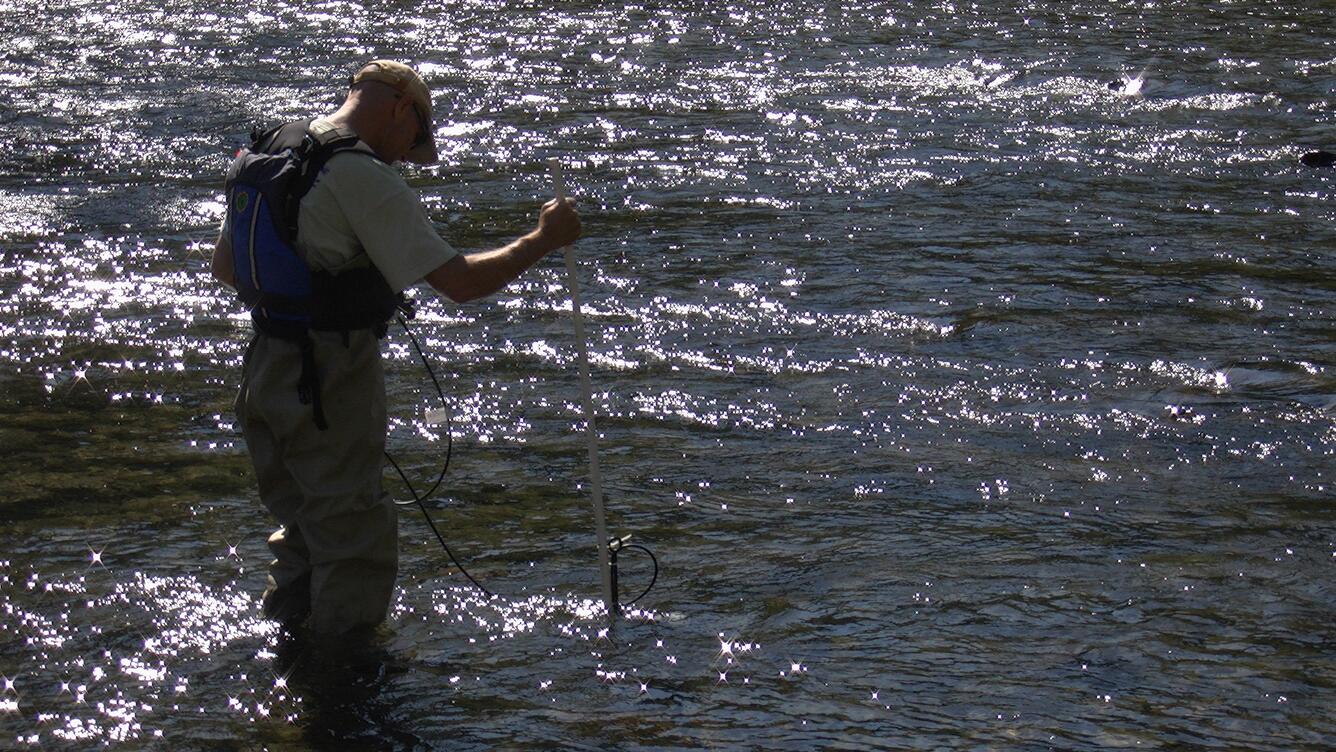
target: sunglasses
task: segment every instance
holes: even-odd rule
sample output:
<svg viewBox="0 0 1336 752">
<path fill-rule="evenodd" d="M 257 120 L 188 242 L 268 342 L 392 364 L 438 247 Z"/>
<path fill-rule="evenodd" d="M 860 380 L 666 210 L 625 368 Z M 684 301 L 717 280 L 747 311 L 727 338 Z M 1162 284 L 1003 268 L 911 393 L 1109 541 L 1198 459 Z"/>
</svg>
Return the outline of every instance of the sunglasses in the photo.
<svg viewBox="0 0 1336 752">
<path fill-rule="evenodd" d="M 419 108 L 416 102 L 412 102 L 412 109 L 418 121 L 419 129 L 417 138 L 413 143 L 413 148 L 417 148 L 429 143 L 431 137 L 430 126 L 426 117 Z M 400 93 L 400 97 L 405 96 Z"/>
</svg>

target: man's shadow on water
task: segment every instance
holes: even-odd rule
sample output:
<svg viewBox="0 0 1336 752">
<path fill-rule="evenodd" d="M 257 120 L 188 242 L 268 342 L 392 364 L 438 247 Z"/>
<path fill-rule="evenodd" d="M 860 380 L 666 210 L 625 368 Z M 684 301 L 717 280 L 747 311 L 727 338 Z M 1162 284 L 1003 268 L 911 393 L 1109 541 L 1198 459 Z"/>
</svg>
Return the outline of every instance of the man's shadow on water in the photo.
<svg viewBox="0 0 1336 752">
<path fill-rule="evenodd" d="M 396 704 L 381 695 L 387 685 L 406 668 L 385 648 L 388 638 L 378 631 L 331 638 L 313 635 L 305 630 L 283 628 L 275 648 L 274 671 L 286 679 L 289 691 L 303 702 L 297 724 L 303 731 L 303 739 L 313 750 L 430 750 L 431 745 L 401 727 L 402 719 L 395 717 Z"/>
</svg>

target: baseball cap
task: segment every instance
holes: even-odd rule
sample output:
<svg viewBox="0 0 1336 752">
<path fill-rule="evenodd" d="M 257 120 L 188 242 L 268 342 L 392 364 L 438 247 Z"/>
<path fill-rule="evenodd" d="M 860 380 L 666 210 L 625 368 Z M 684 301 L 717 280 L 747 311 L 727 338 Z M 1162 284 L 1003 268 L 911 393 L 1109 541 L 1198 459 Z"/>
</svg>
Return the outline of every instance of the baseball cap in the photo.
<svg viewBox="0 0 1336 752">
<path fill-rule="evenodd" d="M 431 164 L 438 161 L 438 154 L 434 137 L 431 97 L 429 90 L 415 70 L 406 64 L 390 60 L 374 60 L 364 65 L 350 80 L 349 86 L 366 81 L 375 81 L 385 83 L 412 100 L 428 130 L 428 139 L 426 143 L 414 147 L 404 158 L 408 161 L 420 164 Z"/>
</svg>

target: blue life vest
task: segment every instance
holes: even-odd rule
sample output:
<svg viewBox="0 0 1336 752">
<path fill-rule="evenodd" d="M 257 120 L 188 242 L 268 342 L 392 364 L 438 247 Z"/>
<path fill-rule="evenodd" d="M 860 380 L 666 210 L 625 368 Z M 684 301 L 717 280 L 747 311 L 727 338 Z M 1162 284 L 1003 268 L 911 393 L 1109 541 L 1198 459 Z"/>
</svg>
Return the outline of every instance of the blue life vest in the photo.
<svg viewBox="0 0 1336 752">
<path fill-rule="evenodd" d="M 321 406 L 310 330 L 347 332 L 367 327 L 383 338 L 388 322 L 399 308 L 411 313 L 405 298 L 393 290 L 373 264 L 335 274 L 310 268 L 296 240 L 300 202 L 312 187 L 325 164 L 336 154 L 351 150 L 378 158 L 351 130 L 336 128 L 317 135 L 309 131 L 310 121 L 298 121 L 252 135 L 252 146 L 239 152 L 228 171 L 225 184 L 236 290 L 250 312 L 256 331 L 300 344 L 304 358 L 297 391 L 302 404 L 313 404 L 316 424 L 322 431 L 327 427 Z"/>
</svg>

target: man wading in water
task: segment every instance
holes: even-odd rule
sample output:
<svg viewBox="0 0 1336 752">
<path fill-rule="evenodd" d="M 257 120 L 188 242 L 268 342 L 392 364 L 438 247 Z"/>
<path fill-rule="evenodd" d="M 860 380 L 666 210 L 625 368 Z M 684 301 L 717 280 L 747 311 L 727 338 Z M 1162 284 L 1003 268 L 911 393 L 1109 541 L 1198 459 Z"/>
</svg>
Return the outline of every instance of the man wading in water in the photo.
<svg viewBox="0 0 1336 752">
<path fill-rule="evenodd" d="M 477 299 L 502 289 L 548 253 L 576 241 L 582 231 L 579 216 L 568 201 L 543 204 L 536 229 L 501 248 L 476 254 L 459 254 L 436 233 L 416 195 L 392 165 L 402 159 L 421 164 L 436 163 L 430 92 L 415 71 L 402 63 L 380 60 L 366 64 L 352 78 L 344 105 L 324 119 L 289 124 L 259 136 L 234 162 L 227 181 L 228 212 L 212 260 L 212 276 L 237 290 L 251 310 L 256 332 L 246 353 L 236 412 L 255 469 L 261 501 L 283 526 L 267 540 L 274 555 L 262 604 L 265 615 L 293 626 L 305 620 L 314 633 L 338 634 L 379 624 L 386 617 L 398 569 L 396 505 L 381 486 L 387 424 L 379 342 L 405 288 L 422 280 L 457 303 Z"/>
</svg>

